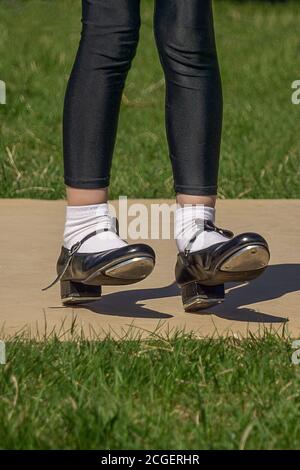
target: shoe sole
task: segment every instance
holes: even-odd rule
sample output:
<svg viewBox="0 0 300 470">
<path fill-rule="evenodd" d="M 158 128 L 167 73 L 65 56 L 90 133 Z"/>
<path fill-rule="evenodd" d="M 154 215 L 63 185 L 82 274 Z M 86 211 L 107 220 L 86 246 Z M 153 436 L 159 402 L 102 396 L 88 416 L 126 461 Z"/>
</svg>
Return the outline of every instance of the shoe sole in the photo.
<svg viewBox="0 0 300 470">
<path fill-rule="evenodd" d="M 211 308 L 212 307 L 220 304 L 223 303 L 224 299 L 221 300 L 212 298 L 210 299 L 204 299 L 200 297 L 196 297 L 188 300 L 190 301 L 183 304 L 183 305 L 185 312 L 190 313 L 195 313 L 198 311 Z"/>
<path fill-rule="evenodd" d="M 72 306 L 84 304 L 98 300 L 101 298 L 101 295 L 97 297 L 81 297 L 78 299 L 77 297 L 73 296 L 68 297 L 62 300 L 63 305 L 68 306 L 74 305 Z"/>
<path fill-rule="evenodd" d="M 154 267 L 154 262 L 153 258 L 143 256 L 139 256 L 129 259 L 128 258 L 111 264 L 100 270 L 85 280 L 85 282 L 61 281 L 61 300 L 64 305 L 72 305 L 81 304 L 101 299 L 101 277 L 105 280 L 105 284 L 110 284 L 110 279 L 116 281 L 122 281 L 118 284 L 122 285 L 131 284 L 145 279 L 152 271 Z M 119 282 L 111 282 L 112 285 L 117 285 Z M 99 283 L 95 282 L 98 277 L 99 279 Z"/>
<path fill-rule="evenodd" d="M 264 246 L 252 244 L 241 249 L 231 255 L 218 267 L 219 271 L 229 272 L 234 273 L 253 271 L 258 271 L 264 268 L 268 265 L 270 259 L 270 255 L 268 250 Z"/>
<path fill-rule="evenodd" d="M 105 269 L 104 274 L 109 277 L 121 279 L 136 280 L 141 280 L 147 277 L 152 271 L 154 266 L 154 262 L 152 258 L 146 257 L 136 257 L 131 259 L 119 262 L 111 267 Z"/>
</svg>

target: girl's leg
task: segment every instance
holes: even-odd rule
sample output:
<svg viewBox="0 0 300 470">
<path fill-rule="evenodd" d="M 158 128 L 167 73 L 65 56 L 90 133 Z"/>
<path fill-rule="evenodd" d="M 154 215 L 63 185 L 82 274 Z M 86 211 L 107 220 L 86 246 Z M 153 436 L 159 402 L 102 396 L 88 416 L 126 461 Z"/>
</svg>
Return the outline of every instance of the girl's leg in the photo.
<svg viewBox="0 0 300 470">
<path fill-rule="evenodd" d="M 108 211 L 107 196 L 111 164 L 115 141 L 121 97 L 126 77 L 136 50 L 139 35 L 140 17 L 140 0 L 83 0 L 82 37 L 66 92 L 64 114 L 64 159 L 68 204 L 63 246 L 57 264 L 57 278 L 48 288 L 60 281 L 62 302 L 66 305 L 94 300 L 101 296 L 101 285 L 131 284 L 143 279 L 152 272 L 155 261 L 155 254 L 149 246 L 141 244 L 129 245 L 119 238 L 112 225 L 112 219 Z"/>
<path fill-rule="evenodd" d="M 140 0 L 82 0 L 82 31 L 80 44 L 68 84 L 65 99 L 63 126 L 64 158 L 64 171 L 68 200 L 70 205 L 83 205 L 107 202 L 107 188 L 109 184 L 111 163 L 115 142 L 121 98 L 127 74 L 136 51 L 139 36 L 140 18 Z"/>
<path fill-rule="evenodd" d="M 217 186 L 222 117 L 222 91 L 215 43 L 211 0 L 156 0 L 155 25 L 156 37 L 161 60 L 166 75 L 166 115 L 167 133 L 174 178 L 175 189 L 179 206 L 176 215 L 177 244 L 179 251 L 175 271 L 176 282 L 182 287 L 182 300 L 186 311 L 193 311 L 208 307 L 224 301 L 224 282 L 235 281 L 244 281 L 254 279 L 264 271 L 269 261 L 269 251 L 267 242 L 258 234 L 246 233 L 234 237 L 231 231 L 219 229 L 214 225 L 214 209 Z"/>
<path fill-rule="evenodd" d="M 215 196 L 217 192 L 217 185 L 222 119 L 222 97 L 221 82 L 215 43 L 212 8 L 211 0 L 156 0 L 155 19 L 155 34 L 161 62 L 164 69 L 166 80 L 166 126 L 177 201 L 181 204 L 203 204 L 213 207 L 215 203 Z"/>
<path fill-rule="evenodd" d="M 64 246 L 69 249 L 78 241 L 94 230 L 106 229 L 104 232 L 88 240 L 81 250 L 89 253 L 122 247 L 126 244 L 113 232 L 107 204 L 111 164 L 116 136 L 121 98 L 126 78 L 136 51 L 139 37 L 140 17 L 140 0 L 82 0 L 82 32 L 79 47 L 66 91 L 63 124 L 64 160 L 64 172 L 68 203 L 64 236 Z"/>
<path fill-rule="evenodd" d="M 178 204 L 176 229 L 177 235 L 177 244 L 180 251 L 184 249 L 193 231 L 193 223 L 196 218 L 214 220 L 214 208 L 216 200 L 222 121 L 222 88 L 216 49 L 214 30 L 212 6 L 211 0 L 156 0 L 154 20 L 156 41 L 166 80 L 166 128 L 174 179 L 174 186 Z M 225 240 L 221 235 L 214 233 L 205 234 L 204 232 L 196 241 L 194 248 L 204 247 Z M 194 205 L 193 209 L 182 207 L 186 205 Z M 181 240 L 178 233 L 182 233 Z"/>
</svg>

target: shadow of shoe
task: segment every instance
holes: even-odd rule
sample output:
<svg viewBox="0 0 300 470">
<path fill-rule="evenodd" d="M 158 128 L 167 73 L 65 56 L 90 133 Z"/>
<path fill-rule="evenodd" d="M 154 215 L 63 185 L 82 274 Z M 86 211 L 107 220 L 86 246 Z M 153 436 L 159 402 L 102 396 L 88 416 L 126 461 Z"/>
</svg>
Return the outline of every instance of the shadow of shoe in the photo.
<svg viewBox="0 0 300 470">
<path fill-rule="evenodd" d="M 190 313 L 186 315 L 208 315 L 213 314 L 221 318 L 233 321 L 253 322 L 264 323 L 285 323 L 289 319 L 257 311 L 254 308 L 244 307 L 246 305 L 274 299 L 281 297 L 286 294 L 299 291 L 300 289 L 300 264 L 283 264 L 269 266 L 265 273 L 257 279 L 245 284 L 239 284 L 237 283 L 228 285 L 226 299 L 224 303 L 215 307 L 209 311 L 205 310 L 195 313 Z M 161 299 L 169 297 L 176 297 L 180 295 L 180 291 L 175 282 L 167 286 L 147 289 L 137 289 L 113 293 L 105 295 L 98 301 L 80 305 L 80 308 L 85 308 L 95 313 L 106 315 L 112 315 L 124 317 L 164 319 L 169 319 L 174 315 L 165 313 L 145 307 L 144 301 L 154 299 Z"/>
<path fill-rule="evenodd" d="M 111 315 L 125 317 L 161 319 L 168 319 L 173 317 L 173 315 L 164 313 L 145 307 L 144 300 L 159 299 L 181 295 L 179 289 L 175 282 L 167 286 L 156 288 L 127 290 L 114 293 L 106 294 L 98 301 L 85 304 L 81 304 L 81 308 L 85 308 L 95 313 L 106 315 Z"/>
<path fill-rule="evenodd" d="M 255 280 L 245 284 L 232 284 L 228 286 L 229 290 L 227 291 L 226 300 L 224 303 L 214 308 L 212 313 L 221 318 L 231 320 L 249 322 L 272 323 L 284 323 L 288 321 L 288 318 L 276 316 L 258 311 L 253 308 L 244 307 L 244 305 L 266 301 L 282 297 L 283 295 L 294 292 L 300 291 L 300 264 L 282 264 L 280 265 L 273 265 L 269 266 L 262 276 Z"/>
</svg>

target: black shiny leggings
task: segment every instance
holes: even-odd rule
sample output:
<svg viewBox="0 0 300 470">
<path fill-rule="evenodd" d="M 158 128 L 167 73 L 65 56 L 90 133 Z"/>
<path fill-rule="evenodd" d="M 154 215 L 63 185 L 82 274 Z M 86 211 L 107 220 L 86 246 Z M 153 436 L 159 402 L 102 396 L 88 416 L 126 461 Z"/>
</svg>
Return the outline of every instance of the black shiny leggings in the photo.
<svg viewBox="0 0 300 470">
<path fill-rule="evenodd" d="M 157 46 L 166 81 L 166 126 L 170 157 L 173 171 L 175 192 L 194 195 L 214 195 L 217 191 L 217 185 L 222 119 L 222 90 L 215 43 L 211 0 L 155 0 L 154 29 Z M 65 182 L 70 187 L 89 189 L 105 188 L 109 185 L 111 162 L 114 149 L 122 91 L 138 44 L 140 21 L 140 0 L 82 0 L 83 7 L 81 40 L 66 92 L 63 123 Z"/>
</svg>

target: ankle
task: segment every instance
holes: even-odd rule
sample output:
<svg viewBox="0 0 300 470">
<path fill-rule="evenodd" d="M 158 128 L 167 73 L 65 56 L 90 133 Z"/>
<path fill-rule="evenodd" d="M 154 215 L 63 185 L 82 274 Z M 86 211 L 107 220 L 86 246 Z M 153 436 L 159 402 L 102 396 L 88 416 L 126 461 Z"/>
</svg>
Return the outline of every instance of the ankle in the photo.
<svg viewBox="0 0 300 470">
<path fill-rule="evenodd" d="M 86 206 L 90 205 L 108 203 L 108 188 L 92 189 L 83 189 L 68 187 L 66 187 L 67 199 L 69 206 Z"/>
<path fill-rule="evenodd" d="M 215 208 L 216 202 L 216 195 L 206 196 L 198 196 L 186 194 L 183 194 L 177 193 L 176 197 L 176 201 L 179 206 L 183 207 L 186 205 L 202 205 L 206 207 Z"/>
</svg>

